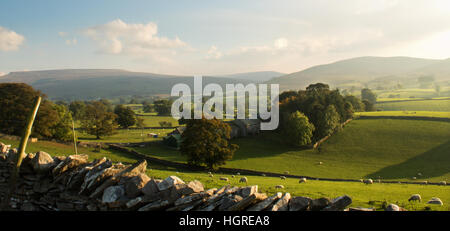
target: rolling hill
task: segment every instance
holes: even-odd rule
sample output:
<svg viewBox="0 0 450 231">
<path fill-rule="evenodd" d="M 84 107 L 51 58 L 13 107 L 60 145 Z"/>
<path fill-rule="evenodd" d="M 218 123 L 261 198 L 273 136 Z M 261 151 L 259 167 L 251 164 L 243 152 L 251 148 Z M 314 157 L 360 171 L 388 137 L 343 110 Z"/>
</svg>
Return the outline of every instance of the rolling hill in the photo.
<svg viewBox="0 0 450 231">
<path fill-rule="evenodd" d="M 286 90 L 289 89 L 300 89 L 305 87 L 312 83 L 320 82 L 324 82 L 334 86 L 348 82 L 354 81 L 361 82 L 369 82 L 379 79 L 395 81 L 403 79 L 415 79 L 420 76 L 427 75 L 434 76 L 437 81 L 450 80 L 450 59 L 443 60 L 427 59 L 404 57 L 359 57 L 335 62 L 333 63 L 315 66 L 304 70 L 275 78 L 268 81 L 267 83 L 276 83 L 280 84 L 280 89 Z"/>
<path fill-rule="evenodd" d="M 189 85 L 193 91 L 193 78 L 186 76 L 178 76 L 126 71 L 122 70 L 108 69 L 69 69 L 65 70 L 31 71 L 25 72 L 12 72 L 7 75 L 0 77 L 0 82 L 22 82 L 30 85 L 48 95 L 50 99 L 59 99 L 70 100 L 79 99 L 83 100 L 103 98 L 112 98 L 121 96 L 144 95 L 169 94 L 173 86 L 178 83 L 184 83 Z M 204 77 L 203 84 L 216 83 L 222 85 L 240 83 L 246 84 L 254 81 L 228 77 Z"/>
</svg>

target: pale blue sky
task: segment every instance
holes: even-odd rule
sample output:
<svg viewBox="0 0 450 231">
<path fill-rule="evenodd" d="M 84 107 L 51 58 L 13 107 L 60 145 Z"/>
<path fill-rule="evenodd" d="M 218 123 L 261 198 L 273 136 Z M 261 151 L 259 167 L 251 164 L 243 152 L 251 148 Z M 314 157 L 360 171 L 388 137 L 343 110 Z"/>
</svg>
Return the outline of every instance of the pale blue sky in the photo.
<svg viewBox="0 0 450 231">
<path fill-rule="evenodd" d="M 288 73 L 298 71 L 310 66 L 358 56 L 410 56 L 428 58 L 450 58 L 450 1 L 445 0 L 426 1 L 422 0 L 348 0 L 342 1 L 324 0 L 304 1 L 292 0 L 270 1 L 266 0 L 188 1 L 152 1 L 134 0 L 126 1 L 110 0 L 70 1 L 42 0 L 38 1 L 20 0 L 0 0 L 0 74 L 12 71 L 75 68 L 112 68 L 170 74 L 220 74 L 270 70 Z"/>
</svg>

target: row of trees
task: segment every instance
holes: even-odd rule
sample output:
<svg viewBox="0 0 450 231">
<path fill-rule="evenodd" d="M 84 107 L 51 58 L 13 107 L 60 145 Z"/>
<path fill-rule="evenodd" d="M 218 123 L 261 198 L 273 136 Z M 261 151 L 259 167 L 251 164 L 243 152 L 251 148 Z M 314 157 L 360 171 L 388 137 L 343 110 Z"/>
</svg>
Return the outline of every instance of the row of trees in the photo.
<svg viewBox="0 0 450 231">
<path fill-rule="evenodd" d="M 77 120 L 84 131 L 89 134 L 94 135 L 98 138 L 109 135 L 112 135 L 117 127 L 128 128 L 135 125 L 142 128 L 144 127 L 144 120 L 135 114 L 133 110 L 122 105 L 114 107 L 109 101 L 103 100 L 87 102 L 79 101 L 73 101 L 68 105 L 62 102 L 54 103 L 46 98 L 46 96 L 39 91 L 26 84 L 20 83 L 4 83 L 0 85 L 0 132 L 13 135 L 21 135 L 25 126 L 26 118 L 33 106 L 34 99 L 39 95 L 43 98 L 34 124 L 32 136 L 37 138 L 54 139 L 64 141 L 68 141 L 72 140 L 72 123 Z"/>
<path fill-rule="evenodd" d="M 64 105 L 55 104 L 47 99 L 46 96 L 39 91 L 34 90 L 31 86 L 21 83 L 4 83 L 0 85 L 0 132 L 13 135 L 21 135 L 25 126 L 27 116 L 32 109 L 34 100 L 37 96 L 41 96 L 43 99 L 34 123 L 32 135 L 33 137 L 50 139 L 65 140 L 70 140 L 72 136 L 72 116 L 71 114 Z"/>
<path fill-rule="evenodd" d="M 376 101 L 376 95 L 369 89 L 363 89 L 361 93 L 363 100 L 351 95 L 346 96 L 342 96 L 338 90 L 331 90 L 327 84 L 318 83 L 309 85 L 306 90 L 282 92 L 279 97 L 280 103 L 280 126 L 278 130 L 284 135 L 286 141 L 293 145 L 300 146 L 306 145 L 318 140 L 332 133 L 339 128 L 340 123 L 352 118 L 355 111 L 370 111 L 374 110 L 374 104 Z"/>
</svg>

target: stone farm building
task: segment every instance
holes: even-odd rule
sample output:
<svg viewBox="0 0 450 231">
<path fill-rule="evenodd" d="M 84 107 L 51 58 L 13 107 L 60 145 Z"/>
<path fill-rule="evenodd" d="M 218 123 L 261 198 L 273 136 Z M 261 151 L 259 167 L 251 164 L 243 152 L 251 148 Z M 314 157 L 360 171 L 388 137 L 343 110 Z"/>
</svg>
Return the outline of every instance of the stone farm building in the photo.
<svg viewBox="0 0 450 231">
<path fill-rule="evenodd" d="M 260 120 L 256 119 L 238 119 L 234 120 L 225 122 L 231 127 L 230 138 L 232 139 L 240 137 L 244 137 L 258 134 L 260 131 Z M 163 142 L 170 147 L 179 148 L 181 141 L 181 136 L 187 127 L 181 126 L 174 130 L 165 137 L 164 136 Z"/>
</svg>

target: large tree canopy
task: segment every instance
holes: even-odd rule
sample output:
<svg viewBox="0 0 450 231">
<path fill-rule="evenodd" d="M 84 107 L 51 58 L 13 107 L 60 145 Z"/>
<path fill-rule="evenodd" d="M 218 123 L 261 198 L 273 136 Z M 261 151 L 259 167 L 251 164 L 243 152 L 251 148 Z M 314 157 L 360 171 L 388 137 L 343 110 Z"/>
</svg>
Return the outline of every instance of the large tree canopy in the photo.
<svg viewBox="0 0 450 231">
<path fill-rule="evenodd" d="M 204 118 L 202 119 L 197 119 L 187 120 L 186 129 L 182 135 L 182 142 L 180 148 L 181 153 L 188 157 L 188 163 L 192 165 L 205 166 L 210 169 L 217 169 L 218 166 L 225 164 L 226 161 L 232 158 L 235 151 L 237 150 L 238 146 L 230 143 L 230 135 L 231 129 L 229 125 L 220 120 L 214 119 L 208 120 Z"/>
<path fill-rule="evenodd" d="M 0 131 L 4 133 L 15 135 L 22 135 L 26 122 L 26 118 L 33 108 L 35 99 L 39 96 L 43 97 L 33 127 L 33 131 L 32 136 L 40 138 L 56 139 L 61 140 L 69 140 L 71 136 L 71 130 L 66 128 L 70 127 L 72 117 L 64 105 L 57 105 L 47 100 L 45 95 L 26 84 L 22 83 L 2 83 L 0 87 Z"/>
</svg>

